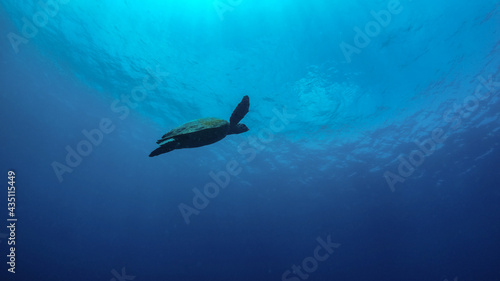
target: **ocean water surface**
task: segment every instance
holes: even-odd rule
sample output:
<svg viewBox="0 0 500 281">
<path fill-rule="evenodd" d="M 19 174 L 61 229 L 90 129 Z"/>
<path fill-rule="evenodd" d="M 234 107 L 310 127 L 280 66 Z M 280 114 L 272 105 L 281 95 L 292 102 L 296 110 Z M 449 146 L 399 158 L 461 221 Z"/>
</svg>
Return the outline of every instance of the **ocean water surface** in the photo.
<svg viewBox="0 0 500 281">
<path fill-rule="evenodd" d="M 160 0 L 55 0 L 25 1 L 3 0 L 0 5 L 0 104 L 1 160 L 4 188 L 0 193 L 2 216 L 0 232 L 1 280 L 111 280 L 115 281 L 200 280 L 284 280 L 354 280 L 482 281 L 500 280 L 500 8 L 499 1 L 360 0 L 356 1 Z M 241 122 L 251 129 L 243 134 L 230 135 L 211 146 L 177 150 L 152 158 L 148 156 L 162 135 L 185 122 L 205 117 L 228 119 L 245 94 L 250 97 L 250 111 Z"/>
</svg>

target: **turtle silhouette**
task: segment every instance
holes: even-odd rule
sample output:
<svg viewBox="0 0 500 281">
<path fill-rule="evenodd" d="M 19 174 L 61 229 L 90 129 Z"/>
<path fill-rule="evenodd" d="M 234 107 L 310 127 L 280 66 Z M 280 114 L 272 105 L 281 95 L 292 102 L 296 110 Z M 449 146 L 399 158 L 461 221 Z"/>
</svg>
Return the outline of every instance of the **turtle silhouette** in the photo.
<svg viewBox="0 0 500 281">
<path fill-rule="evenodd" d="M 211 144 L 219 141 L 225 138 L 227 135 L 236 134 L 247 132 L 250 129 L 244 124 L 239 123 L 245 116 L 248 113 L 250 104 L 249 98 L 246 94 L 237 106 L 230 117 L 229 122 L 225 120 L 211 117 L 199 119 L 186 123 L 178 127 L 173 129 L 164 135 L 156 143 L 161 146 L 150 153 L 149 157 L 152 157 L 178 149 L 199 147 Z"/>
</svg>

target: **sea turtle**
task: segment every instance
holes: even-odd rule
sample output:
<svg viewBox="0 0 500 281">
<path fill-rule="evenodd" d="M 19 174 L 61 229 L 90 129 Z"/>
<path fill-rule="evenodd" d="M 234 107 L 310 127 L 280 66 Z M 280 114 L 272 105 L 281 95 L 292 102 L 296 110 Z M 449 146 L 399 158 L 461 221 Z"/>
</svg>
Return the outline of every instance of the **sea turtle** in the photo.
<svg viewBox="0 0 500 281">
<path fill-rule="evenodd" d="M 225 120 L 214 118 L 204 118 L 195 120 L 182 125 L 170 131 L 164 135 L 156 142 L 161 146 L 152 152 L 151 152 L 149 157 L 157 156 L 158 155 L 169 152 L 175 149 L 199 147 L 211 144 L 221 140 L 227 135 L 244 133 L 250 129 L 247 126 L 239 123 L 249 111 L 249 97 L 245 95 L 242 100 L 235 109 L 232 114 L 229 122 Z"/>
</svg>

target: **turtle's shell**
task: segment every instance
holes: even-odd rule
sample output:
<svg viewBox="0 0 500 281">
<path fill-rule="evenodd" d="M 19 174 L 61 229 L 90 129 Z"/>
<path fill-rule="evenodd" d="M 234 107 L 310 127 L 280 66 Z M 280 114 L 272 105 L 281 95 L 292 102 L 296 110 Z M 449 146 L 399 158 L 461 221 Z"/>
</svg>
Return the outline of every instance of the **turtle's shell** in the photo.
<svg viewBox="0 0 500 281">
<path fill-rule="evenodd" d="M 229 128 L 229 122 L 223 119 L 211 118 L 204 118 L 202 119 L 198 119 L 184 124 L 178 127 L 173 129 L 164 135 L 157 143 L 161 145 L 174 139 L 180 142 L 183 148 L 203 146 L 216 142 L 222 139 L 227 135 Z"/>
</svg>

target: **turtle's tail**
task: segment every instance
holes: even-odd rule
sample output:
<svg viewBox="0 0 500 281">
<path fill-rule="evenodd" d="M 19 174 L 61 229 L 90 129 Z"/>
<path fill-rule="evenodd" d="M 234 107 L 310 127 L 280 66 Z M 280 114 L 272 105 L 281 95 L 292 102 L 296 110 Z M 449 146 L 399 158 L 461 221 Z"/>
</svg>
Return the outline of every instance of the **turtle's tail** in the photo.
<svg viewBox="0 0 500 281">
<path fill-rule="evenodd" d="M 169 142 L 165 144 L 156 149 L 150 153 L 149 157 L 153 157 L 161 154 L 169 152 L 175 149 L 176 147 L 176 143 L 174 142 Z"/>
</svg>

